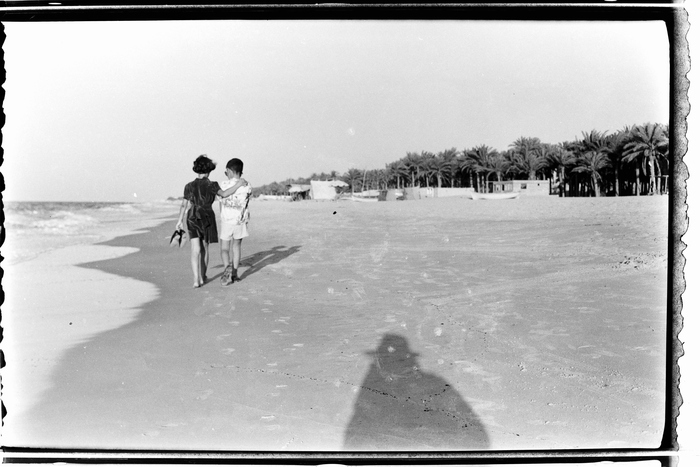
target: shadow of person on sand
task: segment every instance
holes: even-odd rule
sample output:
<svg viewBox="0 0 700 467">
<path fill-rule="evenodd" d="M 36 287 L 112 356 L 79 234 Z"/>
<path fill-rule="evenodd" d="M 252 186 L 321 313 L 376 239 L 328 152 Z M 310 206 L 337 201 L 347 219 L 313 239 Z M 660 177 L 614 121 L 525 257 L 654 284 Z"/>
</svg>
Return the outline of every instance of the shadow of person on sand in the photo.
<svg viewBox="0 0 700 467">
<path fill-rule="evenodd" d="M 355 404 L 354 413 L 346 429 L 344 449 L 353 451 L 372 450 L 483 450 L 489 448 L 489 438 L 483 425 L 476 414 L 453 387 L 441 377 L 420 370 L 417 360 L 418 354 L 411 351 L 405 338 L 395 334 L 386 334 L 375 351 L 366 354 L 374 359 L 362 384 Z"/>
<path fill-rule="evenodd" d="M 243 279 L 258 272 L 265 267 L 279 262 L 296 253 L 301 249 L 301 246 L 294 246 L 288 248 L 284 246 L 277 246 L 265 251 L 256 253 L 241 260 L 241 265 L 251 266 L 241 274 L 240 279 Z"/>
</svg>

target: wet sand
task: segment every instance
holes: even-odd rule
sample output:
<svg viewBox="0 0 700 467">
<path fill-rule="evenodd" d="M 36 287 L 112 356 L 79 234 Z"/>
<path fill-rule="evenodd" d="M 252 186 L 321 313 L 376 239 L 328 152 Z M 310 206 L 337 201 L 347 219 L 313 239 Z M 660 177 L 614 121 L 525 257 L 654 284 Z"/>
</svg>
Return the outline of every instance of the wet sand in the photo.
<svg viewBox="0 0 700 467">
<path fill-rule="evenodd" d="M 61 300 L 70 302 L 52 326 L 54 334 L 67 333 L 79 318 L 94 311 L 115 310 L 137 297 L 142 301 L 133 320 L 115 329 L 103 330 L 64 352 L 50 376 L 50 385 L 26 403 L 27 411 L 14 425 L 7 445 L 44 447 L 237 450 L 413 450 L 631 448 L 657 448 L 664 428 L 668 197 L 574 199 L 536 198 L 476 202 L 462 198 L 380 203 L 326 202 L 252 202 L 251 237 L 243 241 L 242 281 L 224 288 L 217 282 L 222 270 L 217 244 L 211 247 L 210 283 L 197 290 L 190 289 L 189 250 L 167 247 L 174 220 L 144 232 L 113 239 L 102 246 L 134 248 L 125 256 L 86 263 L 77 269 L 154 285 L 157 292 L 149 297 L 146 287 L 110 289 L 109 281 L 80 284 L 83 293 L 47 300 L 47 287 L 39 287 L 33 313 L 50 317 Z M 77 271 L 54 267 L 55 276 L 67 281 Z"/>
</svg>

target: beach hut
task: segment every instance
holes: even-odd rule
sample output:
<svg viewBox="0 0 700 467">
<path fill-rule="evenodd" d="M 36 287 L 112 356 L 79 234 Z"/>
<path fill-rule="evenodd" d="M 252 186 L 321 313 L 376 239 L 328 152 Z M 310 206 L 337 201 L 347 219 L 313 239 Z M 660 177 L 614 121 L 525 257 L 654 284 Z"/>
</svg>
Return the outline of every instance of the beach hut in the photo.
<svg viewBox="0 0 700 467">
<path fill-rule="evenodd" d="M 418 187 L 406 187 L 404 190 L 404 199 L 409 200 L 416 200 L 420 199 L 420 188 Z"/>
<path fill-rule="evenodd" d="M 288 191 L 293 200 L 295 201 L 307 199 L 309 198 L 309 194 L 311 189 L 311 185 L 291 184 L 293 185 L 288 185 Z"/>
<path fill-rule="evenodd" d="M 552 190 L 550 180 L 512 180 L 512 191 L 518 192 L 522 195 L 533 196 L 546 196 L 557 192 Z"/>
<path fill-rule="evenodd" d="M 403 190 L 391 189 L 387 189 L 389 190 L 384 190 L 380 191 L 379 197 L 379 201 L 395 201 L 404 199 L 404 194 Z"/>
<path fill-rule="evenodd" d="M 315 200 L 334 200 L 337 196 L 336 187 L 342 187 L 348 185 L 344 182 L 336 180 L 324 181 L 313 180 L 310 182 L 311 190 L 311 198 Z"/>
</svg>

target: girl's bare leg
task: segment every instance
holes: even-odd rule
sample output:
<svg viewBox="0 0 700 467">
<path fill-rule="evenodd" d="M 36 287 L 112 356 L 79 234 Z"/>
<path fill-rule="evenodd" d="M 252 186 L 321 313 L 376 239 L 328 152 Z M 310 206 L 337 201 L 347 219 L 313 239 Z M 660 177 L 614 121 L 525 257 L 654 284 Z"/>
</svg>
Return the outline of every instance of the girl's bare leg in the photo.
<svg viewBox="0 0 700 467">
<path fill-rule="evenodd" d="M 191 238 L 190 242 L 191 246 L 191 265 L 194 278 L 193 288 L 200 287 L 203 283 L 201 273 L 201 246 L 199 238 Z"/>
<path fill-rule="evenodd" d="M 209 248 L 209 243 L 203 240 L 202 241 L 203 247 L 202 245 L 203 250 L 201 256 L 201 273 L 202 285 L 206 280 L 206 276 L 208 265 L 209 255 L 208 246 Z"/>
</svg>

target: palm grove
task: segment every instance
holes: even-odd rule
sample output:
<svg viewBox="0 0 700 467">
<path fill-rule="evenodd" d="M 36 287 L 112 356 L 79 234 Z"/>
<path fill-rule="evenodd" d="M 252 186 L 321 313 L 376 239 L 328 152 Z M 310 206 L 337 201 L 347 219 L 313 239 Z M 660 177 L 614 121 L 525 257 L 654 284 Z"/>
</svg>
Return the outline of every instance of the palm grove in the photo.
<svg viewBox="0 0 700 467">
<path fill-rule="evenodd" d="M 561 186 L 564 196 L 594 196 L 651 195 L 666 192 L 669 169 L 668 125 L 649 123 L 625 128 L 611 134 L 594 130 L 582 133 L 582 139 L 554 144 L 544 143 L 535 137 L 520 137 L 502 152 L 484 144 L 460 151 L 455 148 L 446 149 L 440 152 L 408 152 L 405 157 L 385 165 L 385 169 L 360 170 L 353 167 L 343 174 L 336 172 L 313 174 L 309 178 L 288 179 L 281 183 L 275 182 L 255 189 L 254 194 L 284 195 L 291 184 L 308 184 L 310 180 L 340 179 L 348 183 L 350 191 L 399 189 L 409 187 L 471 187 L 480 192 L 487 191 L 488 181 L 526 180 L 551 180 L 554 186 Z"/>
</svg>

